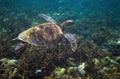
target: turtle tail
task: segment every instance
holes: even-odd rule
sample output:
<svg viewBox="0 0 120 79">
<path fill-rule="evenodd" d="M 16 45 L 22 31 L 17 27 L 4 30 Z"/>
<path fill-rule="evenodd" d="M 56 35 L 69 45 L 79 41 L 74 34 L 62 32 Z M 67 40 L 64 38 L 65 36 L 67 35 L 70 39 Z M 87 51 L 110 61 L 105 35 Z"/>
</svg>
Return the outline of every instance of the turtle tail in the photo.
<svg viewBox="0 0 120 79">
<path fill-rule="evenodd" d="M 64 37 L 69 41 L 72 51 L 75 52 L 77 48 L 77 41 L 73 34 L 69 33 L 65 33 L 67 34 L 64 34 Z"/>
<path fill-rule="evenodd" d="M 18 37 L 17 37 L 13 39 L 11 40 L 13 41 L 18 39 Z"/>
</svg>

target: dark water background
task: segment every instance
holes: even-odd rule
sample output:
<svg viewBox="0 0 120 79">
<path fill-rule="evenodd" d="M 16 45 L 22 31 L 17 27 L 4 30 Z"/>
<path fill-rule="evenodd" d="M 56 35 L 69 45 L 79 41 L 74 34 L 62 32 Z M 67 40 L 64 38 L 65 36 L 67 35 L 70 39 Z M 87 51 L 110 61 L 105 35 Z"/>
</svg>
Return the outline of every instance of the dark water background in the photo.
<svg viewBox="0 0 120 79">
<path fill-rule="evenodd" d="M 42 67 L 45 63 L 45 68 L 43 68 L 44 72 L 40 74 L 40 79 L 56 79 L 56 76 L 54 77 L 49 76 L 52 71 L 60 65 L 62 66 L 60 67 L 69 67 L 68 64 L 66 66 L 66 62 L 63 62 L 67 60 L 67 59 L 64 58 L 71 56 L 69 57 L 73 57 L 74 61 L 69 60 L 70 61 L 74 63 L 78 66 L 80 61 L 81 62 L 86 62 L 87 64 L 86 70 L 87 74 L 86 76 L 80 76 L 80 77 L 85 79 L 89 77 L 93 79 L 116 79 L 120 78 L 120 26 L 120 0 L 0 0 L 0 59 L 5 58 L 14 58 L 15 53 L 14 52 L 15 45 L 17 44 L 17 41 L 10 41 L 14 38 L 17 37 L 19 33 L 29 28 L 41 23 L 46 22 L 46 21 L 39 17 L 38 14 L 42 13 L 47 15 L 50 16 L 55 19 L 58 23 L 59 24 L 68 19 L 73 19 L 75 23 L 76 24 L 70 25 L 72 26 L 67 26 L 65 32 L 69 32 L 74 34 L 78 39 L 78 49 L 75 55 L 67 55 L 64 53 L 67 53 L 71 51 L 62 51 L 66 56 L 61 57 L 61 60 L 55 59 L 53 58 L 56 58 L 48 55 L 50 55 L 46 49 L 41 51 L 38 51 L 42 49 L 37 49 L 34 47 L 30 49 L 29 48 L 26 50 L 24 55 L 20 58 L 24 63 L 25 67 L 21 62 L 18 66 L 18 72 L 16 76 L 8 79 L 21 79 L 21 73 L 27 73 L 27 75 L 23 75 L 27 79 L 32 79 L 34 78 L 39 79 L 38 76 L 34 75 L 33 72 L 37 68 L 35 64 L 36 64 L 42 68 Z M 97 68 L 97 65 L 93 66 L 93 62 L 91 61 L 95 58 L 99 58 L 97 59 L 102 62 L 98 64 L 100 67 Z M 55 56 L 59 58 L 59 54 L 61 55 L 61 52 L 60 52 L 53 50 L 51 54 L 54 52 L 59 53 Z M 43 56 L 48 57 L 48 61 L 43 57 L 38 57 L 36 60 L 36 55 L 40 56 L 45 55 Z M 0 79 L 7 79 L 7 77 L 6 77 L 1 74 Z M 108 59 L 106 55 L 100 55 L 105 53 L 109 54 Z M 36 54 L 36 52 L 42 53 L 40 55 Z M 62 77 L 59 79 L 69 79 L 69 77 L 67 78 L 62 78 Z M 108 67 L 108 71 L 106 71 L 104 69 Z M 72 78 L 74 79 L 78 79 L 76 76 Z M 27 64 L 29 68 L 26 68 L 26 62 Z M 113 72 L 114 76 L 110 76 Z M 32 64 L 33 68 L 30 70 Z M 50 64 L 53 63 L 54 67 Z M 98 53 L 96 54 L 92 53 L 94 52 Z M 49 69 L 49 65 L 51 68 L 53 69 Z M 3 69 L 4 72 L 7 69 Z M 2 69 L 1 71 L 0 69 L 0 73 L 2 73 Z M 4 67 L 0 66 L 1 69 Z M 29 51 L 30 55 L 27 53 Z M 103 62 L 104 60 L 108 62 Z M 49 63 L 47 64 L 47 66 L 45 62 Z M 48 76 L 45 78 L 46 74 Z M 39 61 L 40 64 L 38 64 Z M 110 61 L 115 61 L 113 62 Z"/>
</svg>

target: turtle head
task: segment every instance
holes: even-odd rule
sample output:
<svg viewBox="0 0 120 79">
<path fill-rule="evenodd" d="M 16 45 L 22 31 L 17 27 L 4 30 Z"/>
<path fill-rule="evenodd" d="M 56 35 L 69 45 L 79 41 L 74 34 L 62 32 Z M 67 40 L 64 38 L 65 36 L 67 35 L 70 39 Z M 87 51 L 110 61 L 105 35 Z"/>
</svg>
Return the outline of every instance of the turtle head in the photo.
<svg viewBox="0 0 120 79">
<path fill-rule="evenodd" d="M 68 20 L 64 21 L 61 25 L 61 27 L 65 27 L 63 26 L 74 24 L 74 20 Z"/>
<path fill-rule="evenodd" d="M 65 26 L 67 26 L 73 24 L 74 24 L 74 20 L 68 20 L 64 21 L 61 25 L 62 30 L 65 30 Z"/>
</svg>

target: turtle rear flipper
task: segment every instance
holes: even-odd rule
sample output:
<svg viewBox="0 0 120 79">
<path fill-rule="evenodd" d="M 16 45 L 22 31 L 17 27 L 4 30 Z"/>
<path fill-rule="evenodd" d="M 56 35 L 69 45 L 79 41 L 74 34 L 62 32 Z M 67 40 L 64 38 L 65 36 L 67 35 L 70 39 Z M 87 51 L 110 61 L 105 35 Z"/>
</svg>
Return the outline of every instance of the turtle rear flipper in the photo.
<svg viewBox="0 0 120 79">
<path fill-rule="evenodd" d="M 25 43 L 21 42 L 19 42 L 16 46 L 14 50 L 15 50 L 15 53 L 16 57 L 19 57 L 26 48 Z"/>
<path fill-rule="evenodd" d="M 42 17 L 43 18 L 47 21 L 49 22 L 53 22 L 56 23 L 56 21 L 52 18 L 51 17 L 44 14 L 39 14 L 38 16 Z"/>
<path fill-rule="evenodd" d="M 69 33 L 65 33 L 67 34 L 64 34 L 64 36 L 69 42 L 71 46 L 72 51 L 75 52 L 77 48 L 77 43 L 76 39 L 73 34 Z"/>
</svg>

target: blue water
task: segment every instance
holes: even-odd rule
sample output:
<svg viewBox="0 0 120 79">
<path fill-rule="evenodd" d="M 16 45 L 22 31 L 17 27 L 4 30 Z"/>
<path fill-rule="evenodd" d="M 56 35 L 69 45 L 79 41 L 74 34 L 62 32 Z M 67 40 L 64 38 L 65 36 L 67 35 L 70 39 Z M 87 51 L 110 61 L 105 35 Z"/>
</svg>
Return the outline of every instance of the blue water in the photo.
<svg viewBox="0 0 120 79">
<path fill-rule="evenodd" d="M 118 79 L 120 75 L 119 73 L 120 71 L 119 67 L 120 67 L 120 33 L 120 0 L 0 0 L 0 60 L 3 58 L 13 59 L 22 61 L 16 68 L 18 69 L 18 73 L 14 76 L 9 79 L 23 79 L 20 77 L 25 77 L 25 79 L 56 79 L 58 76 L 55 75 L 55 69 L 60 67 L 68 69 L 68 67 L 75 66 L 75 67 L 85 62 L 86 64 L 85 70 L 86 74 L 84 75 L 80 74 L 76 71 L 72 71 L 77 74 L 75 76 L 66 70 L 64 74 L 68 76 L 67 78 L 63 76 L 63 74 L 57 79 L 78 79 L 78 74 L 80 78 L 88 78 L 95 79 L 95 77 L 98 79 Z M 26 30 L 39 24 L 47 22 L 47 21 L 40 17 L 39 14 L 44 14 L 54 19 L 60 27 L 61 23 L 69 19 L 74 21 L 74 24 L 66 26 L 64 30 L 62 31 L 65 33 L 71 33 L 75 36 L 77 40 L 78 48 L 75 54 L 71 53 L 71 52 L 68 44 L 68 47 L 60 44 L 62 47 L 52 49 L 38 48 L 30 45 L 26 46 L 22 52 L 23 54 L 17 58 L 15 55 L 14 49 L 18 43 L 20 41 L 12 41 L 12 39 L 16 38 L 20 33 Z M 10 74 L 6 72 L 5 66 L 3 69 L 1 62 L 0 65 L 0 79 L 7 79 L 7 77 L 2 75 L 2 71 L 5 75 L 8 74 L 10 78 Z M 38 69 L 41 68 L 43 72 L 43 73 L 38 74 L 34 74 L 35 70 L 42 71 Z M 97 58 L 96 62 L 99 64 L 95 65 L 94 62 L 95 58 Z M 31 65 L 33 65 L 33 67 L 30 71 Z M 110 76 L 113 72 L 113 77 Z M 39 54 L 35 53 L 39 51 Z M 24 73 L 26 75 L 24 75 L 20 73 Z M 68 77 L 72 75 L 72 78 Z M 10 69 L 8 72 L 12 71 Z M 27 68 L 27 64 L 28 66 L 28 71 Z M 99 66 L 100 64 L 100 67 L 96 67 Z M 54 76 L 50 75 L 53 74 Z M 63 53 L 65 54 L 60 54 Z M 61 58 L 58 57 L 60 56 Z M 105 61 L 107 62 L 102 62 Z M 53 63 L 52 65 L 50 64 Z M 70 64 L 73 63 L 72 65 Z M 23 66 L 21 65 L 24 64 Z M 104 76 L 107 75 L 109 76 Z"/>
<path fill-rule="evenodd" d="M 21 19 L 27 21 L 27 20 L 32 18 L 34 20 L 39 22 L 40 21 L 38 15 L 38 14 L 43 13 L 48 15 L 52 17 L 58 22 L 60 23 L 68 19 L 72 19 L 75 20 L 76 24 L 77 22 L 80 23 L 85 18 L 92 20 L 93 22 L 97 20 L 95 19 L 98 19 L 100 24 L 104 22 L 100 22 L 104 20 L 107 22 L 102 26 L 105 26 L 116 27 L 120 25 L 120 13 L 119 8 L 120 8 L 119 4 L 119 0 L 108 0 L 110 1 L 100 0 L 83 0 L 77 1 L 79 0 L 51 0 L 47 1 L 43 0 L 25 0 L 27 1 L 21 0 L 20 1 L 14 0 L 11 1 L 7 0 L 2 0 L 0 1 L 0 5 L 1 13 L 0 11 L 1 18 L 1 22 L 5 17 L 8 18 L 15 20 L 19 20 Z M 24 25 L 20 25 L 24 28 L 25 27 L 29 27 L 33 21 L 30 20 L 30 23 L 29 21 Z M 6 24 L 5 26 L 1 26 L 0 28 L 4 27 L 7 28 Z M 11 26 L 7 26 L 9 27 L 13 26 L 12 24 Z M 13 24 L 15 22 L 14 20 Z M 87 23 L 86 24 L 87 26 Z M 88 24 L 89 26 L 89 23 Z"/>
</svg>

